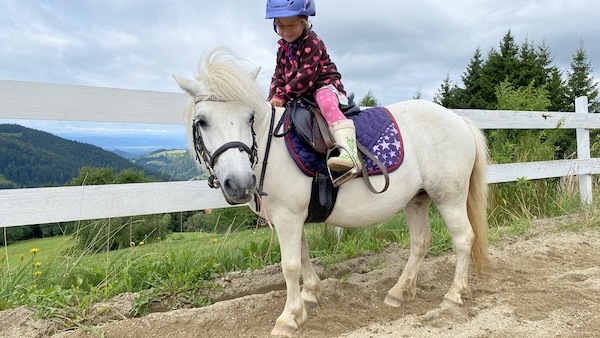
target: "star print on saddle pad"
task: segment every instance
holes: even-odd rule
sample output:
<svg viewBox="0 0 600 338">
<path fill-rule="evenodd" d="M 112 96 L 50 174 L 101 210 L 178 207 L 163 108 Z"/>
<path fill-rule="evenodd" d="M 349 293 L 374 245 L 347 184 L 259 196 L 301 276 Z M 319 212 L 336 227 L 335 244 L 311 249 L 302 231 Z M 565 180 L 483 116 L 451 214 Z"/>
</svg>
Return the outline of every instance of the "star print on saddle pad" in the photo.
<svg viewBox="0 0 600 338">
<path fill-rule="evenodd" d="M 402 138 L 397 124 L 395 120 L 388 110 L 384 107 L 376 107 L 361 111 L 360 113 L 347 117 L 353 120 L 356 128 L 357 140 L 360 143 L 385 165 L 388 172 L 389 173 L 395 170 L 403 163 L 404 153 Z M 317 171 L 326 172 L 326 164 L 325 155 L 317 152 L 300 137 L 292 128 L 285 136 L 287 148 L 298 167 L 308 176 L 315 176 Z M 365 163 L 366 168 L 369 175 L 374 175 L 381 174 L 380 168 L 364 154 L 361 154 L 363 163 Z M 289 119 L 286 123 L 286 128 L 289 128 Z"/>
</svg>

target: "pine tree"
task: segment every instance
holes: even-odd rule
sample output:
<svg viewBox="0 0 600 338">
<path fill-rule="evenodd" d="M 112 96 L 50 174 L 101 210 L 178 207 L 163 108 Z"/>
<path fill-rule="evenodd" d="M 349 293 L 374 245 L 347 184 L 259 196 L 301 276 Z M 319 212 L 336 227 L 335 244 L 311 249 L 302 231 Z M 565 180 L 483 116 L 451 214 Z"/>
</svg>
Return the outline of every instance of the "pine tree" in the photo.
<svg viewBox="0 0 600 338">
<path fill-rule="evenodd" d="M 569 103 L 566 92 L 566 88 L 564 82 L 562 78 L 562 72 L 555 66 L 550 68 L 549 73 L 549 79 L 546 87 L 548 91 L 551 104 L 549 108 L 550 111 L 570 111 L 571 104 Z"/>
<path fill-rule="evenodd" d="M 464 74 L 463 72 L 462 80 L 465 87 L 463 97 L 467 99 L 466 102 L 462 102 L 461 108 L 482 109 L 488 106 L 484 98 L 482 93 L 484 89 L 483 70 L 482 65 L 483 63 L 481 51 L 478 46 L 471 60 Z"/>
<path fill-rule="evenodd" d="M 434 96 L 434 102 L 435 102 L 447 108 L 464 108 L 464 105 L 460 103 L 461 92 L 462 90 L 455 85 L 450 78 L 449 74 L 447 74 L 446 77 Z"/>
<path fill-rule="evenodd" d="M 574 111 L 574 102 L 577 97 L 584 96 L 588 96 L 589 108 L 590 111 L 595 111 L 599 108 L 600 102 L 598 102 L 599 88 L 592 75 L 593 71 L 591 64 L 588 60 L 583 41 L 581 41 L 579 46 L 574 55 L 570 65 L 571 69 L 568 73 L 567 86 L 567 98 L 571 106 L 571 111 Z"/>
<path fill-rule="evenodd" d="M 359 104 L 359 106 L 366 107 L 374 107 L 379 105 L 378 101 L 374 96 L 371 89 L 369 89 L 367 93 L 362 99 Z"/>
<path fill-rule="evenodd" d="M 449 76 L 448 72 L 445 78 L 435 94 L 434 93 L 434 97 L 433 101 L 436 103 L 448 108 L 448 105 L 449 95 L 452 88 L 452 82 Z"/>
<path fill-rule="evenodd" d="M 552 66 L 553 59 L 548 45 L 543 40 L 542 44 L 538 47 L 537 58 L 537 62 L 541 68 L 543 75 L 539 75 L 539 84 L 544 85 L 548 92 L 551 105 L 547 108 L 551 111 L 565 111 L 569 110 L 569 104 L 567 101 L 565 85 L 562 76 L 562 71 L 556 66 Z"/>
<path fill-rule="evenodd" d="M 412 99 L 422 99 L 422 91 L 420 87 L 419 87 L 415 93 L 413 94 Z"/>
<path fill-rule="evenodd" d="M 517 87 L 526 87 L 533 83 L 534 86 L 543 86 L 547 81 L 546 69 L 548 60 L 541 54 L 537 53 L 533 44 L 527 38 L 524 43 L 521 45 L 518 56 L 519 65 L 515 71 L 513 85 Z"/>
<path fill-rule="evenodd" d="M 502 61 L 500 71 L 507 77 L 511 83 L 516 84 L 517 72 L 519 68 L 520 64 L 518 57 L 519 49 L 516 43 L 511 31 L 509 30 L 504 36 L 500 45 L 500 55 Z"/>
<path fill-rule="evenodd" d="M 517 71 L 519 67 L 518 53 L 519 49 L 510 30 L 505 35 L 502 40 L 499 47 L 499 51 L 493 48 L 488 55 L 487 59 L 482 66 L 483 79 L 482 83 L 481 98 L 486 104 L 485 109 L 493 109 L 496 105 L 497 101 L 495 93 L 496 87 L 503 81 L 508 80 L 511 84 L 516 85 Z"/>
</svg>

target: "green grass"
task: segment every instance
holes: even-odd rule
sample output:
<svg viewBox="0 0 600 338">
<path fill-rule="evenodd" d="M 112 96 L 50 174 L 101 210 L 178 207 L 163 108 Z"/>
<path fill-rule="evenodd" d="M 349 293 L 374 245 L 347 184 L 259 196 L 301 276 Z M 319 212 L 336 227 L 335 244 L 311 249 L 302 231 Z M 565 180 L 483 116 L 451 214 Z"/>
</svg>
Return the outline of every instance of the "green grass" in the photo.
<svg viewBox="0 0 600 338">
<path fill-rule="evenodd" d="M 14 182 L 10 181 L 12 180 L 9 180 L 1 174 L 0 175 L 0 184 L 14 184 Z"/>
<path fill-rule="evenodd" d="M 3 248 L 2 256 L 7 255 L 8 259 L 8 266 L 14 267 L 24 263 L 22 261 L 34 259 L 37 261 L 52 261 L 56 259 L 60 259 L 61 253 L 71 247 L 72 241 L 70 237 L 58 236 L 60 237 L 51 237 L 49 238 L 20 241 Z M 34 248 L 40 249 L 35 255 L 29 251 Z M 6 268 L 6 261 L 3 260 L 2 265 Z"/>
<path fill-rule="evenodd" d="M 144 291 L 136 304 L 136 314 L 147 313 L 152 302 L 165 300 L 173 309 L 184 305 L 201 306 L 208 304 L 210 300 L 197 290 L 210 290 L 216 287 L 212 281 L 218 274 L 228 271 L 260 268 L 265 265 L 272 264 L 279 260 L 279 249 L 271 241 L 273 233 L 267 229 L 220 234 L 192 233 L 174 234 L 157 243 L 138 245 L 131 248 L 91 254 L 83 254 L 72 246 L 73 240 L 68 237 L 58 237 L 19 242 L 5 247 L 0 269 L 0 310 L 21 305 L 28 305 L 36 309 L 39 316 L 64 318 L 66 327 L 84 321 L 93 302 L 109 298 L 119 293 Z"/>
</svg>

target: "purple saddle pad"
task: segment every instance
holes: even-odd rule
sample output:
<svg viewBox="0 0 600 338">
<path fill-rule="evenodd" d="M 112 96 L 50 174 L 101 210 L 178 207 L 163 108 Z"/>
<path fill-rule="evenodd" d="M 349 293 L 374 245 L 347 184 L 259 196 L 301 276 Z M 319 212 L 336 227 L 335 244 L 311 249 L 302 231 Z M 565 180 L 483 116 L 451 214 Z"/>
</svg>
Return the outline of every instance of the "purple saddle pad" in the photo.
<svg viewBox="0 0 600 338">
<path fill-rule="evenodd" d="M 367 149 L 380 161 L 384 164 L 388 172 L 392 172 L 398 168 L 403 162 L 404 154 L 403 144 L 399 128 L 394 118 L 386 108 L 382 107 L 376 107 L 364 110 L 357 114 L 347 117 L 353 120 L 356 128 L 357 141 Z M 308 176 L 315 176 L 316 172 L 327 172 L 325 155 L 318 153 L 307 143 L 291 128 L 285 137 L 287 147 L 290 154 L 300 169 Z M 366 168 L 369 175 L 375 175 L 383 173 L 366 155 L 361 154 L 363 163 L 365 163 Z M 288 130 L 290 122 L 288 117 L 285 123 Z"/>
</svg>

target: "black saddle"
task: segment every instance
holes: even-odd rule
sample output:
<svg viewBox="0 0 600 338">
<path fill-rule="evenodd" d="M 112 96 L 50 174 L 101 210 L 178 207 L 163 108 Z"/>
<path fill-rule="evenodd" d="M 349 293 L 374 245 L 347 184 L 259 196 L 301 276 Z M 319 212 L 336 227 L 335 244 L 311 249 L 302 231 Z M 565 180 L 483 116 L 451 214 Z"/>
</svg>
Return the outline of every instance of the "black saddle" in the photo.
<svg viewBox="0 0 600 338">
<path fill-rule="evenodd" d="M 325 154 L 329 148 L 333 148 L 333 141 L 326 122 L 318 110 L 316 103 L 303 98 L 290 102 L 287 108 L 286 114 L 289 114 L 295 131 L 310 145 L 319 153 Z M 340 109 L 345 116 L 357 115 L 360 111 L 360 107 L 354 103 L 354 93 L 348 95 L 348 105 L 340 105 Z"/>
</svg>

